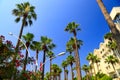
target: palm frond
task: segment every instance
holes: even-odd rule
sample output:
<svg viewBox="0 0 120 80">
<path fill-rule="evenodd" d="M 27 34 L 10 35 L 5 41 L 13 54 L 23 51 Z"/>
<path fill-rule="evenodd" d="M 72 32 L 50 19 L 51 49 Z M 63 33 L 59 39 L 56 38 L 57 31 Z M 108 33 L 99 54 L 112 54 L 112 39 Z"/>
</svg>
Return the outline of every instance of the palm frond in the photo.
<svg viewBox="0 0 120 80">
<path fill-rule="evenodd" d="M 17 23 L 20 21 L 20 17 L 17 17 L 15 20 L 16 24 Z"/>
</svg>

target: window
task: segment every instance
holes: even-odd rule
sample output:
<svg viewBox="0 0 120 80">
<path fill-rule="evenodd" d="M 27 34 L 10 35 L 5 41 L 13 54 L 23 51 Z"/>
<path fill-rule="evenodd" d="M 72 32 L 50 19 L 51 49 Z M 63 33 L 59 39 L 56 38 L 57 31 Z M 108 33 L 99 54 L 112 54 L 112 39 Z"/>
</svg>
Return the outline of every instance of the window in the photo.
<svg viewBox="0 0 120 80">
<path fill-rule="evenodd" d="M 104 51 L 104 49 L 101 50 Z"/>
<path fill-rule="evenodd" d="M 108 70 L 108 67 L 105 68 Z"/>
</svg>

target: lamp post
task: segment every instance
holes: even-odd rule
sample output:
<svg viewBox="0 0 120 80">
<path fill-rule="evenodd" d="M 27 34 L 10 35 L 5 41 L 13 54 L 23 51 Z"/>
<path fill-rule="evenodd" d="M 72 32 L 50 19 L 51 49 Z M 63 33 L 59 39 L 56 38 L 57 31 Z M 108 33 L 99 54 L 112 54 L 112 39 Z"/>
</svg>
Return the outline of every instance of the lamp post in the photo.
<svg viewBox="0 0 120 80">
<path fill-rule="evenodd" d="M 16 35 L 11 32 L 9 32 L 9 35 L 13 36 L 17 39 L 18 39 L 22 42 L 26 49 L 28 53 L 29 58 L 30 56 L 30 55 L 29 51 L 27 47 L 23 41 L 23 40 L 18 38 Z"/>
<path fill-rule="evenodd" d="M 46 65 L 46 61 L 47 62 L 51 59 L 53 59 L 59 56 L 61 56 L 65 54 L 65 52 L 62 52 L 58 54 L 57 55 L 46 60 L 40 67 L 41 68 L 45 63 Z"/>
<path fill-rule="evenodd" d="M 41 66 L 40 64 L 40 68 L 42 68 L 44 64 L 45 66 L 46 62 L 50 61 L 52 59 L 56 58 L 56 57 L 64 55 L 66 52 L 62 52 L 58 54 L 53 57 L 52 57 L 48 59 L 43 63 L 42 64 Z M 45 74 L 41 75 L 44 76 L 44 75 Z M 51 76 L 50 75 L 50 77 L 51 77 Z"/>
</svg>

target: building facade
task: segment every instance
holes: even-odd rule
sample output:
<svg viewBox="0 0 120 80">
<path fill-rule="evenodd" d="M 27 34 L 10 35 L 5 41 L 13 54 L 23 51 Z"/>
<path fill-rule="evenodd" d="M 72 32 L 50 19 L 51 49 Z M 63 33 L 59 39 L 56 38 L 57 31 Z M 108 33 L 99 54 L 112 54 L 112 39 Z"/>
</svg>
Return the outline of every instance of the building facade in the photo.
<svg viewBox="0 0 120 80">
<path fill-rule="evenodd" d="M 92 72 L 94 76 L 97 72 L 101 72 L 106 74 L 112 77 L 114 80 L 120 80 L 120 58 L 120 54 L 117 49 L 113 50 L 111 49 L 107 46 L 109 41 L 111 40 L 105 39 L 104 38 L 104 42 L 101 42 L 98 49 L 94 49 L 93 54 L 97 56 L 99 59 L 100 57 L 100 62 L 98 64 L 94 63 L 94 68 L 95 70 L 92 69 Z M 110 15 L 112 19 L 116 25 L 117 28 L 120 32 L 120 7 L 113 7 L 112 12 L 111 10 Z M 115 71 L 112 65 L 105 62 L 105 59 L 110 55 L 111 55 L 115 57 L 119 60 L 119 62 L 114 65 L 115 67 Z M 119 79 L 118 78 L 119 76 Z"/>
<path fill-rule="evenodd" d="M 94 74 L 95 73 L 99 72 L 101 72 L 110 76 L 114 79 L 118 78 L 117 77 L 117 73 L 118 74 L 120 78 L 120 53 L 119 55 L 118 50 L 111 50 L 107 45 L 109 41 L 108 39 L 104 39 L 104 42 L 100 43 L 99 49 L 95 49 L 93 53 L 94 53 L 95 56 L 96 54 L 99 59 L 100 57 L 100 61 L 97 66 L 95 62 L 94 66 L 95 70 L 95 72 L 94 71 L 94 70 L 92 70 Z M 117 63 L 114 65 L 116 70 L 116 72 L 114 69 L 112 65 L 105 62 L 105 59 L 109 56 L 112 55 L 118 59 L 119 61 L 119 63 Z"/>
</svg>

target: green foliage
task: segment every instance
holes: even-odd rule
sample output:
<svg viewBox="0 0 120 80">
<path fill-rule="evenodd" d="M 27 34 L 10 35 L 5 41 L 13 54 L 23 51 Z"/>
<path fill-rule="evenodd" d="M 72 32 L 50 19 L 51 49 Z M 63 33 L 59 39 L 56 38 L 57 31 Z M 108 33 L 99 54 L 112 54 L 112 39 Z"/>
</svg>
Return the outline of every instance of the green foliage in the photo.
<svg viewBox="0 0 120 80">
<path fill-rule="evenodd" d="M 67 60 L 68 64 L 73 65 L 73 64 L 75 61 L 74 57 L 71 55 L 70 54 L 67 58 Z"/>
<path fill-rule="evenodd" d="M 95 76 L 91 76 L 91 80 L 96 80 L 97 77 L 97 80 L 111 80 L 113 79 L 109 76 L 105 74 L 98 72 Z M 87 76 L 85 76 L 81 79 L 83 80 L 87 80 Z"/>
<path fill-rule="evenodd" d="M 99 80 L 111 80 L 113 79 L 109 76 L 106 75 L 104 76 Z"/>
<path fill-rule="evenodd" d="M 68 66 L 68 62 L 66 61 L 62 61 L 62 64 L 61 64 L 63 68 L 67 67 Z"/>
<path fill-rule="evenodd" d="M 107 47 L 111 48 L 109 49 L 115 50 L 117 47 L 117 43 L 114 41 L 109 41 L 107 45 Z"/>
<path fill-rule="evenodd" d="M 23 21 L 25 22 L 24 26 L 27 26 L 29 24 L 31 26 L 33 22 L 32 21 L 32 17 L 35 21 L 37 18 L 37 16 L 34 10 L 35 10 L 35 7 L 29 4 L 31 3 L 28 2 L 24 2 L 26 3 L 16 4 L 16 9 L 13 9 L 12 14 L 16 16 L 15 22 L 17 22 L 17 24 L 20 20 L 22 16 L 23 18 L 22 22 Z M 24 20 L 24 19 L 25 19 L 26 20 Z"/>
<path fill-rule="evenodd" d="M 1 35 L 0 36 L 0 77 L 4 79 L 8 79 L 13 75 L 11 74 L 15 71 L 13 71 L 14 67 L 13 69 L 14 65 L 12 63 L 13 58 L 12 60 L 13 55 L 15 55 L 15 50 L 14 49 L 11 41 L 5 40 L 5 37 Z M 9 74 L 9 75 L 8 76 L 8 74 Z"/>
<path fill-rule="evenodd" d="M 69 53 L 73 52 L 74 48 L 75 50 L 75 38 L 71 37 L 69 41 L 67 42 L 66 47 L 66 51 L 71 52 Z M 79 49 L 82 44 L 83 46 L 83 41 L 81 40 L 77 40 L 77 46 Z"/>
<path fill-rule="evenodd" d="M 45 36 L 41 36 L 40 45 L 41 43 L 41 48 L 42 50 L 46 51 L 53 50 L 51 49 L 55 48 L 55 44 L 53 42 L 52 44 L 52 39 L 49 38 Z"/>
<path fill-rule="evenodd" d="M 105 62 L 109 64 L 110 62 L 113 66 L 116 62 L 117 64 L 119 61 L 117 58 L 112 55 L 108 56 L 105 60 Z"/>
<path fill-rule="evenodd" d="M 88 72 L 89 72 L 90 67 L 87 65 L 83 65 L 82 68 L 83 71 Z"/>
<path fill-rule="evenodd" d="M 70 31 L 68 32 L 73 33 L 79 30 L 80 30 L 82 29 L 78 28 L 79 24 L 74 23 L 76 22 L 72 22 L 70 23 L 66 26 L 65 31 Z"/>
<path fill-rule="evenodd" d="M 105 40 L 106 39 L 112 40 L 112 35 L 113 37 L 112 33 L 106 33 L 104 36 Z"/>
</svg>

